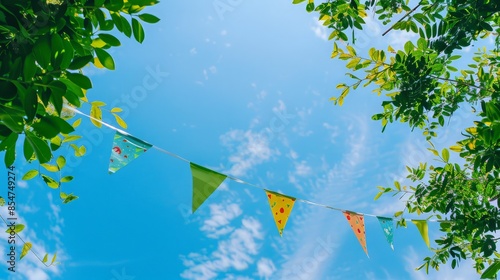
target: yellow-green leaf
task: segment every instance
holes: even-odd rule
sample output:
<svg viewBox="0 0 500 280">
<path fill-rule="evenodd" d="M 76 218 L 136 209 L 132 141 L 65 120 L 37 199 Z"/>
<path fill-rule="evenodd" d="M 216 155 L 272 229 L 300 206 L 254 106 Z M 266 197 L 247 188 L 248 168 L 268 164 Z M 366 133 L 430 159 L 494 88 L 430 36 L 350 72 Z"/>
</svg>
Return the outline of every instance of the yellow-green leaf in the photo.
<svg viewBox="0 0 500 280">
<path fill-rule="evenodd" d="M 86 151 L 85 145 L 84 147 L 83 145 L 79 148 L 79 152 L 80 156 L 81 156 L 85 155 Z"/>
<path fill-rule="evenodd" d="M 94 101 L 90 103 L 92 104 L 90 105 L 99 107 L 106 106 L 106 103 L 105 103 L 101 101 Z"/>
<path fill-rule="evenodd" d="M 66 162 L 66 160 L 63 156 L 59 156 L 56 161 L 57 165 L 60 168 L 58 169 L 62 169 L 65 166 Z"/>
<path fill-rule="evenodd" d="M 90 114 L 92 118 L 91 117 L 91 121 L 95 126 L 100 128 L 102 125 L 102 123 L 100 122 L 102 119 L 102 113 L 101 109 L 97 106 L 94 106 L 94 104 L 91 108 Z"/>
<path fill-rule="evenodd" d="M 126 123 L 121 117 L 116 114 L 113 113 L 114 116 L 117 122 L 121 127 L 125 129 L 127 128 L 127 124 Z"/>
<path fill-rule="evenodd" d="M 48 253 L 46 253 L 43 258 L 42 262 L 45 263 L 48 261 Z"/>
<path fill-rule="evenodd" d="M 114 113 L 122 112 L 123 110 L 121 108 L 115 107 L 111 109 L 111 112 Z"/>
<path fill-rule="evenodd" d="M 61 142 L 64 143 L 77 140 L 81 138 L 82 138 L 82 136 L 76 135 L 72 135 L 65 137 L 63 141 Z"/>
<path fill-rule="evenodd" d="M 46 175 L 43 174 L 41 175 L 44 181 L 50 188 L 57 189 L 59 187 L 59 183 L 55 181 L 55 180 L 50 177 Z"/>
<path fill-rule="evenodd" d="M 30 242 L 25 242 L 27 243 L 24 243 L 21 253 L 20 258 L 21 259 L 28 254 L 28 253 L 31 249 L 32 245 Z"/>
<path fill-rule="evenodd" d="M 23 224 L 15 224 L 14 229 L 13 229 L 10 227 L 9 226 L 5 232 L 7 233 L 9 233 L 13 230 L 16 234 L 21 232 L 25 227 Z"/>
<path fill-rule="evenodd" d="M 461 152 L 462 150 L 462 146 L 456 145 L 454 145 L 450 147 L 450 151 L 451 150 L 455 152 Z"/>
<path fill-rule="evenodd" d="M 449 161 L 449 152 L 445 147 L 442 151 L 442 156 L 444 161 L 447 162 Z"/>
<path fill-rule="evenodd" d="M 76 120 L 72 125 L 75 129 L 76 128 L 81 124 L 81 120 L 83 119 L 80 118 Z"/>
<path fill-rule="evenodd" d="M 379 199 L 384 192 L 381 192 L 377 193 L 378 194 L 374 197 L 374 201 L 375 200 Z"/>
<path fill-rule="evenodd" d="M 55 263 L 53 262 L 55 262 L 57 253 L 55 253 L 51 261 L 51 265 Z"/>
<path fill-rule="evenodd" d="M 22 178 L 22 180 L 29 180 L 37 176 L 39 172 L 37 171 L 39 170 L 31 170 L 27 172 L 26 172 Z"/>
<path fill-rule="evenodd" d="M 64 183 L 65 183 L 69 182 L 73 180 L 73 176 L 66 176 L 62 178 L 61 177 L 61 182 Z"/>
<path fill-rule="evenodd" d="M 53 165 L 49 164 L 48 164 L 44 163 L 46 164 L 41 164 L 41 166 L 45 168 L 47 171 L 54 172 L 58 172 L 59 170 L 58 166 Z"/>
</svg>

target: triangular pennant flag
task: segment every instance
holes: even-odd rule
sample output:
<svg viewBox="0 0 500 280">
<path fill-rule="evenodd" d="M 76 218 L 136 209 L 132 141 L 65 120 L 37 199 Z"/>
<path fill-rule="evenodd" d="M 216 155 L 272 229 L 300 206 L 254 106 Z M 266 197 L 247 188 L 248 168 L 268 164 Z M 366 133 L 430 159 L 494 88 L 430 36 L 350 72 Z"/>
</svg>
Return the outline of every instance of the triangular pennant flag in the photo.
<svg viewBox="0 0 500 280">
<path fill-rule="evenodd" d="M 368 257 L 368 255 L 366 243 L 366 239 L 364 222 L 364 218 L 362 214 L 359 214 L 352 212 L 345 211 L 344 214 L 349 223 L 359 242 Z"/>
<path fill-rule="evenodd" d="M 191 161 L 190 165 L 193 181 L 192 213 L 194 213 L 203 203 L 219 186 L 226 178 L 227 176 L 193 163 Z"/>
<path fill-rule="evenodd" d="M 114 137 L 113 145 L 111 153 L 109 166 L 108 170 L 110 174 L 114 173 L 120 169 L 152 147 L 152 145 L 134 137 L 130 135 L 124 134 L 117 131 Z"/>
<path fill-rule="evenodd" d="M 379 222 L 382 228 L 386 238 L 392 249 L 394 250 L 393 243 L 393 219 L 391 218 L 383 217 L 379 217 L 377 216 Z"/>
<path fill-rule="evenodd" d="M 282 236 L 285 227 L 290 214 L 294 205 L 295 198 L 276 193 L 271 191 L 265 190 L 268 199 L 272 214 L 274 218 L 276 226 L 277 226 L 280 236 Z"/>
<path fill-rule="evenodd" d="M 428 248 L 430 248 L 430 243 L 428 233 L 428 225 L 426 220 L 411 220 L 417 227 L 420 233 Z"/>
</svg>

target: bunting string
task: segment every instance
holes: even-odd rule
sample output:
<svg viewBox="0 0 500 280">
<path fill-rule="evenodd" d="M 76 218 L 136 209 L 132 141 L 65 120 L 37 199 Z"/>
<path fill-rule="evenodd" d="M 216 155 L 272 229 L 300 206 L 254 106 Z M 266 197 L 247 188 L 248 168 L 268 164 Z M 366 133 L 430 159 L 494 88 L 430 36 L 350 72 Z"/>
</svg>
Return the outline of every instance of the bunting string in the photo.
<svg viewBox="0 0 500 280">
<path fill-rule="evenodd" d="M 361 215 L 378 218 L 379 217 L 388 218 L 392 219 L 393 218 L 372 214 L 355 211 L 339 208 L 332 206 L 315 202 L 301 198 L 295 197 L 296 201 L 332 210 L 343 212 L 348 212 L 355 213 Z M 132 136 L 131 134 L 109 124 L 101 120 L 99 120 L 76 109 L 68 106 L 67 108 L 75 112 L 76 113 L 86 117 L 102 124 L 109 128 L 118 132 L 125 135 Z M 172 152 L 166 150 L 155 145 L 152 145 L 152 149 L 153 148 L 161 152 L 178 159 L 187 163 L 191 163 L 192 161 L 186 159 Z M 243 180 L 232 175 L 224 174 L 227 178 L 232 180 L 238 183 L 247 185 L 256 188 L 263 190 L 268 190 L 262 187 Z M 450 221 L 444 220 L 430 219 L 426 222 L 448 222 Z M 272 191 L 274 192 L 279 194 L 278 192 Z"/>
<path fill-rule="evenodd" d="M 364 213 L 335 207 L 300 198 L 293 197 L 273 191 L 251 183 L 231 175 L 223 174 L 192 162 L 174 153 L 139 139 L 120 129 L 101 120 L 95 118 L 69 106 L 64 106 L 77 114 L 84 116 L 109 128 L 116 132 L 111 153 L 109 169 L 109 173 L 114 173 L 138 157 L 151 148 L 190 164 L 193 184 L 192 209 L 193 214 L 227 178 L 241 184 L 264 190 L 266 195 L 279 233 L 281 237 L 295 202 L 299 201 L 303 203 L 328 209 L 342 212 L 348 221 L 362 248 L 368 257 L 366 242 L 364 219 L 365 216 L 377 218 L 382 228 L 387 241 L 393 250 L 393 221 L 402 220 L 368 213 Z M 416 226 L 428 248 L 430 247 L 427 222 L 450 222 L 445 220 L 426 220 L 408 219 Z"/>
</svg>

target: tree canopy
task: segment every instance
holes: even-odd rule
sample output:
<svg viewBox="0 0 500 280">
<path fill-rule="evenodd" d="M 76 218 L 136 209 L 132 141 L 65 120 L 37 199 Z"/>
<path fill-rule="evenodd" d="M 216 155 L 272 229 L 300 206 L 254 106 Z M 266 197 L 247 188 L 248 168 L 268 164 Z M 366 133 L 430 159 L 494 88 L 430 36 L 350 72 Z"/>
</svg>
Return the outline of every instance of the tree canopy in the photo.
<svg viewBox="0 0 500 280">
<path fill-rule="evenodd" d="M 144 28 L 140 22 L 153 23 L 160 21 L 156 16 L 143 12 L 144 8 L 157 4 L 159 0 L 27 0 L 5 1 L 0 0 L 0 151 L 5 151 L 4 161 L 6 166 L 12 168 L 16 155 L 16 143 L 22 138 L 24 159 L 29 162 L 38 161 L 43 169 L 40 168 L 28 171 L 23 177 L 25 181 L 39 175 L 48 186 L 59 191 L 62 203 L 67 203 L 77 199 L 76 195 L 63 193 L 61 185 L 72 180 L 73 176 L 61 174 L 66 162 L 64 156 L 56 154 L 62 145 L 71 145 L 77 157 L 85 154 L 86 148 L 72 143 L 82 137 L 73 133 L 82 119 L 78 119 L 71 124 L 67 122 L 75 115 L 71 108 L 79 108 L 84 103 L 90 103 L 94 126 L 101 126 L 103 102 L 97 101 L 90 102 L 87 98 L 87 90 L 92 89 L 92 82 L 83 70 L 86 66 L 115 70 L 115 62 L 108 51 L 112 47 L 120 46 L 121 42 L 115 35 L 119 32 L 142 43 L 145 38 Z M 120 108 L 111 108 L 111 112 L 120 126 L 126 127 L 126 122 L 118 115 Z M 31 243 L 26 242 L 21 253 L 21 259 L 31 248 Z M 25 226 L 17 224 L 14 233 L 19 233 Z M 39 260 L 49 267 L 47 255 Z M 0 206 L 5 205 L 5 199 L 0 196 Z M 52 265 L 56 259 L 55 254 L 50 265 Z"/>
<path fill-rule="evenodd" d="M 361 86 L 370 88 L 375 93 L 386 96 L 382 102 L 382 111 L 371 118 L 382 121 L 382 132 L 389 123 L 398 121 L 408 124 L 411 129 L 420 129 L 430 144 L 429 149 L 441 164 L 420 163 L 417 167 L 408 167 L 408 178 L 412 186 L 401 186 L 401 182 L 395 182 L 394 187 L 381 187 L 376 199 L 385 193 L 402 194 L 407 201 L 404 209 L 395 213 L 399 226 L 407 226 L 404 217 L 406 213 L 426 214 L 430 217 L 435 216 L 440 222 L 441 237 L 435 241 L 436 246 L 418 269 L 438 269 L 441 264 L 450 263 L 453 269 L 464 259 L 472 259 L 475 268 L 482 278 L 495 278 L 500 268 L 500 256 L 496 246 L 499 236 L 494 234 L 500 227 L 499 173 L 500 161 L 500 57 L 500 2 L 489 0 L 424 0 L 412 3 L 401 0 L 370 0 L 365 2 L 354 0 L 321 1 L 307 0 L 306 11 L 317 13 L 322 24 L 332 30 L 329 39 L 334 41 L 332 58 L 345 60 L 351 82 L 337 84 L 341 94 L 330 99 L 336 104 L 342 105 L 350 92 Z M 368 28 L 366 19 L 370 15 L 388 28 L 382 36 L 390 32 L 400 31 L 414 33 L 417 39 L 407 41 L 401 51 L 389 46 L 385 49 L 370 48 L 368 53 L 358 54 L 356 50 L 356 32 Z M 439 152 L 432 143 L 442 127 L 446 126 L 460 107 L 468 108 L 477 120 L 462 129 L 462 139 L 456 139 L 456 144 Z M 480 41 L 486 46 L 476 50 L 472 55 L 465 55 L 464 48 L 474 48 L 474 44 Z M 460 160 L 450 162 L 450 150 L 458 153 Z M 306 0 L 293 0 L 294 5 Z"/>
</svg>

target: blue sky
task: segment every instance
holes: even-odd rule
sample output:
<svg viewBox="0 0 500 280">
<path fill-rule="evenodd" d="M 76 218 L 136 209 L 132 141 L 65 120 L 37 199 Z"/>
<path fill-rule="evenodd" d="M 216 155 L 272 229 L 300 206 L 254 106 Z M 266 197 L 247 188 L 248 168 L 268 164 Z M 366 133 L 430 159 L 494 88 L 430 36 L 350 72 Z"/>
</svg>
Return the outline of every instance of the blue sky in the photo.
<svg viewBox="0 0 500 280">
<path fill-rule="evenodd" d="M 380 123 L 371 120 L 372 115 L 379 112 L 383 98 L 371 94 L 369 88 L 350 93 L 343 107 L 334 106 L 328 99 L 338 93 L 334 87 L 346 79 L 344 64 L 330 58 L 333 43 L 326 40 L 329 32 L 318 25 L 314 15 L 306 13 L 304 5 L 293 5 L 287 1 L 266 2 L 215 0 L 188 5 L 184 2 L 164 1 L 148 11 L 162 18 L 158 24 L 145 25 L 146 39 L 142 45 L 121 36 L 122 45 L 112 51 L 117 67 L 117 71 L 85 70 L 92 78 L 94 88 L 88 92 L 89 99 L 104 101 L 109 109 L 113 106 L 121 107 L 130 134 L 213 170 L 235 176 L 258 186 L 316 202 L 354 211 L 389 216 L 402 208 L 403 202 L 389 196 L 374 202 L 377 185 L 389 186 L 406 175 L 404 166 L 433 160 L 420 131 L 412 132 L 406 125 L 392 124 L 382 135 Z M 88 153 L 83 159 L 71 156 L 71 149 L 63 151 L 68 157 L 68 174 L 75 175 L 75 180 L 65 185 L 63 191 L 79 195 L 79 199 L 67 205 L 60 202 L 57 192 L 49 188 L 38 178 L 27 182 L 19 181 L 17 190 L 18 214 L 27 227 L 21 234 L 40 254 L 57 252 L 60 265 L 45 269 L 31 254 L 18 263 L 18 272 L 9 274 L 5 262 L 1 262 L 0 279 L 280 279 L 473 279 L 478 277 L 467 261 L 456 270 L 446 267 L 429 275 L 414 270 L 430 252 L 413 225 L 395 231 L 394 252 L 390 248 L 376 219 L 366 216 L 366 236 L 370 259 L 365 255 L 342 213 L 296 202 L 282 238 L 277 231 L 263 190 L 227 180 L 192 216 L 191 210 L 192 180 L 188 164 L 153 148 L 115 174 L 109 176 L 107 169 L 114 131 L 107 128 L 97 129 L 84 116 L 78 133 L 84 137 L 77 143 L 86 146 Z M 358 34 L 357 53 L 366 53 L 371 46 L 382 48 L 388 44 L 397 48 L 412 36 L 394 31 L 382 38 L 383 26 L 369 19 L 370 29 Z M 460 128 L 470 126 L 468 113 L 464 109 L 434 142 L 439 149 L 452 145 Z M 18 177 L 37 166 L 25 164 L 20 158 L 16 163 Z M 0 254 L 5 256 L 7 248 L 6 235 L 0 235 Z M 438 236 L 436 224 L 430 223 L 430 239 Z M 112 114 L 104 111 L 104 121 L 114 124 Z"/>
</svg>

